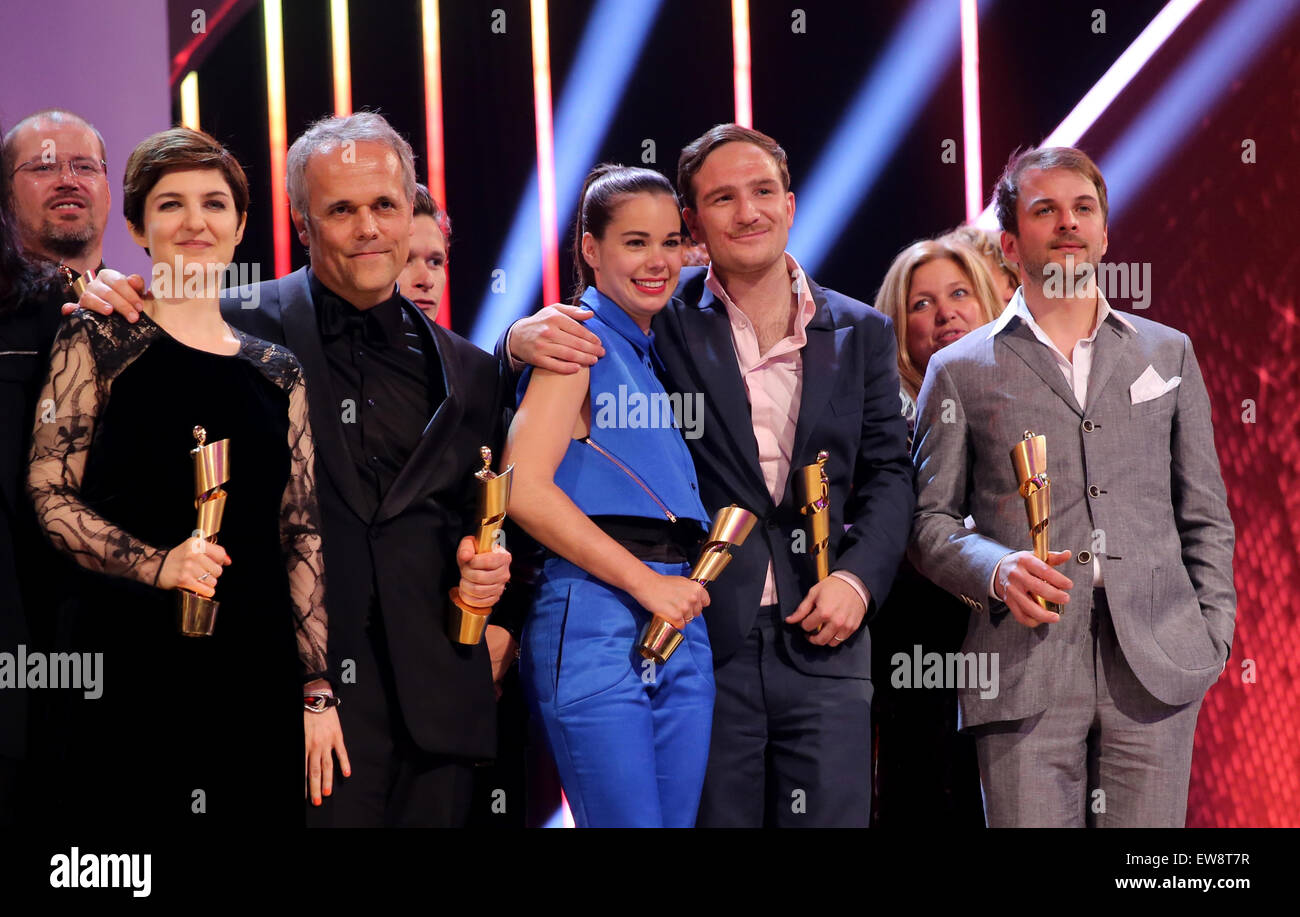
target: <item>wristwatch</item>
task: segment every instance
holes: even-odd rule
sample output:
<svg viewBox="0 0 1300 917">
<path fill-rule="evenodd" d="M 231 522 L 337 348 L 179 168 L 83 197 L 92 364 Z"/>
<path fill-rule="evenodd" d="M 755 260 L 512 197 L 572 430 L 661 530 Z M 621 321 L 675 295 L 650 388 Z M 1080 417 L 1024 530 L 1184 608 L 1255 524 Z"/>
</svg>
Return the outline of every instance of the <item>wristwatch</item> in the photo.
<svg viewBox="0 0 1300 917">
<path fill-rule="evenodd" d="M 305 710 L 317 714 L 324 713 L 328 708 L 341 706 L 341 700 L 336 696 L 327 692 L 319 691 L 304 694 L 303 700 Z"/>
</svg>

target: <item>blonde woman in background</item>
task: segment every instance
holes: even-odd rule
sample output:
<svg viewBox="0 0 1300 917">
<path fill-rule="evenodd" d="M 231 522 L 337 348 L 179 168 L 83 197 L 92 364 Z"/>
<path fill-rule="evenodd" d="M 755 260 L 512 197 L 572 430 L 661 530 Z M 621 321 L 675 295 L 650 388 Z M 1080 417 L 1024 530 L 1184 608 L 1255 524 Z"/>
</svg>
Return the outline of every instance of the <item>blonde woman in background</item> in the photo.
<svg viewBox="0 0 1300 917">
<path fill-rule="evenodd" d="M 939 239 L 918 241 L 905 248 L 893 261 L 876 296 L 875 307 L 892 319 L 898 342 L 898 363 L 903 411 L 909 427 L 909 441 L 915 418 L 916 400 L 929 359 L 935 352 L 959 339 L 971 330 L 996 318 L 1005 306 L 981 257 L 971 248 L 952 239 L 950 234 Z"/>
<path fill-rule="evenodd" d="M 963 244 L 980 255 L 987 267 L 995 288 L 1004 303 L 1010 302 L 1021 282 L 1018 265 L 1008 261 L 1001 248 L 999 230 L 985 230 L 969 224 L 963 224 L 943 235 L 937 238 L 941 241 L 951 241 Z"/>
</svg>

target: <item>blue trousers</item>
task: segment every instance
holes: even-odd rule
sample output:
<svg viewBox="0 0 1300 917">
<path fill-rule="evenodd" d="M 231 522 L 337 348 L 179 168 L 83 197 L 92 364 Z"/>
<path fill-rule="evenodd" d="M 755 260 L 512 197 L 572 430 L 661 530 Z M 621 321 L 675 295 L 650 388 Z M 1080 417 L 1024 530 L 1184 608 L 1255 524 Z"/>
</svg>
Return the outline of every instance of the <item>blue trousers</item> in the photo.
<svg viewBox="0 0 1300 917">
<path fill-rule="evenodd" d="M 659 667 L 641 657 L 634 648 L 651 617 L 630 595 L 595 579 L 567 560 L 548 558 L 536 596 L 521 637 L 520 674 L 530 709 L 542 724 L 576 823 L 579 827 L 691 827 L 695 823 L 709 750 L 714 692 L 712 660 L 705 622 L 697 618 L 684 630 L 684 640 L 670 659 Z M 657 573 L 686 576 L 687 564 L 647 563 Z"/>
</svg>

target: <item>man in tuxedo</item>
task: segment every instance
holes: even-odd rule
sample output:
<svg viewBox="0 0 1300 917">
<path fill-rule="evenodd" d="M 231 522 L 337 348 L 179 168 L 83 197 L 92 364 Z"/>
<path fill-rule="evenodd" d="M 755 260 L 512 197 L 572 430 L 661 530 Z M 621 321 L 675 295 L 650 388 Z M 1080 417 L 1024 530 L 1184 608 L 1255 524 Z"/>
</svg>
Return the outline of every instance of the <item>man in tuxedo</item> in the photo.
<svg viewBox="0 0 1300 917">
<path fill-rule="evenodd" d="M 704 504 L 711 514 L 733 502 L 757 514 L 759 523 L 713 590 L 707 614 L 717 690 L 709 763 L 697 823 L 702 826 L 867 826 L 870 812 L 870 636 L 863 619 L 886 597 L 905 547 L 914 501 L 904 422 L 899 411 L 895 339 L 889 320 L 871 307 L 812 282 L 785 248 L 795 209 L 785 151 L 765 134 L 732 124 L 718 125 L 681 151 L 677 189 L 691 236 L 707 244 L 711 267 L 683 269 L 676 297 L 652 323 L 670 392 L 704 393 L 703 436 L 690 440 Z M 566 308 L 551 308 L 517 323 L 507 339 L 511 356 L 563 371 L 600 353 L 598 341 L 573 320 L 583 314 Z M 828 452 L 831 575 L 818 583 L 791 472 L 815 461 L 819 451 Z"/>
<path fill-rule="evenodd" d="M 1194 728 L 1204 694 L 1223 672 L 1236 620 L 1232 562 L 1234 535 L 1214 446 L 1209 398 L 1188 336 L 1163 325 L 1113 310 L 1095 284 L 1095 270 L 1108 244 L 1106 185 L 1095 163 L 1073 148 L 1045 148 L 1014 155 L 998 184 L 995 198 L 1005 255 L 1021 266 L 1023 284 L 999 320 L 934 354 L 921 391 L 915 441 L 918 499 L 909 556 L 922 573 L 963 600 L 972 611 L 963 650 L 999 665 L 999 690 L 991 695 L 970 683 L 959 690 L 962 724 L 975 735 L 989 826 L 1183 826 L 1185 818 Z M 1010 452 L 1026 431 L 1045 435 L 1051 499 L 1049 563 L 1035 559 Z M 1038 597 L 1060 605 L 1059 614 L 1039 606 Z"/>
<path fill-rule="evenodd" d="M 291 147 L 287 163 L 291 213 L 300 240 L 310 251 L 310 268 L 223 296 L 223 318 L 249 333 L 286 346 L 296 354 L 305 372 L 314 440 L 326 575 L 330 685 L 317 685 L 326 696 L 336 692 L 344 746 L 318 734 L 312 712 L 306 713 L 311 826 L 457 826 L 467 822 L 475 764 L 496 755 L 494 683 L 513 659 L 513 640 L 504 628 L 490 624 L 486 642 L 464 647 L 446 635 L 452 585 L 472 604 L 492 605 L 508 580 L 509 553 L 473 553 L 480 446 L 499 450 L 504 438 L 503 391 L 498 362 L 468 342 L 433 323 L 395 288 L 410 245 L 415 179 L 411 147 L 380 115 L 365 112 L 315 123 Z M 82 300 L 82 307 L 134 313 L 140 285 L 106 271 Z M 345 779 L 333 776 L 332 745 Z"/>
</svg>

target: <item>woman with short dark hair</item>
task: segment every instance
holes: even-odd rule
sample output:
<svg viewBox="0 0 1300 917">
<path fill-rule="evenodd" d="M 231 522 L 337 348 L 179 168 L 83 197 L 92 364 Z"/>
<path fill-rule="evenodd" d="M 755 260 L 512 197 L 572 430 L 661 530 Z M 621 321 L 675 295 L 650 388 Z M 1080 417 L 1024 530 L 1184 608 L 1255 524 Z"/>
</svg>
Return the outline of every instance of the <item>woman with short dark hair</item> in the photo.
<svg viewBox="0 0 1300 917">
<path fill-rule="evenodd" d="M 63 636 L 67 652 L 103 652 L 102 697 L 79 700 L 66 730 L 67 818 L 77 822 L 302 824 L 303 729 L 328 732 L 330 744 L 342 747 L 336 711 L 299 713 L 304 685 L 326 692 L 326 624 L 311 439 L 302 371 L 291 352 L 228 327 L 219 311 L 218 282 L 243 234 L 249 194 L 242 169 L 230 153 L 205 133 L 178 127 L 149 137 L 130 155 L 124 181 L 124 209 L 132 236 L 154 259 L 152 288 L 138 324 L 79 310 L 67 320 L 56 338 L 36 420 L 28 484 L 37 514 L 51 541 L 82 568 Z M 230 470 L 217 536 L 197 530 L 195 445 L 229 440 Z M 179 631 L 176 589 L 221 602 L 211 636 L 183 636 Z"/>
</svg>

